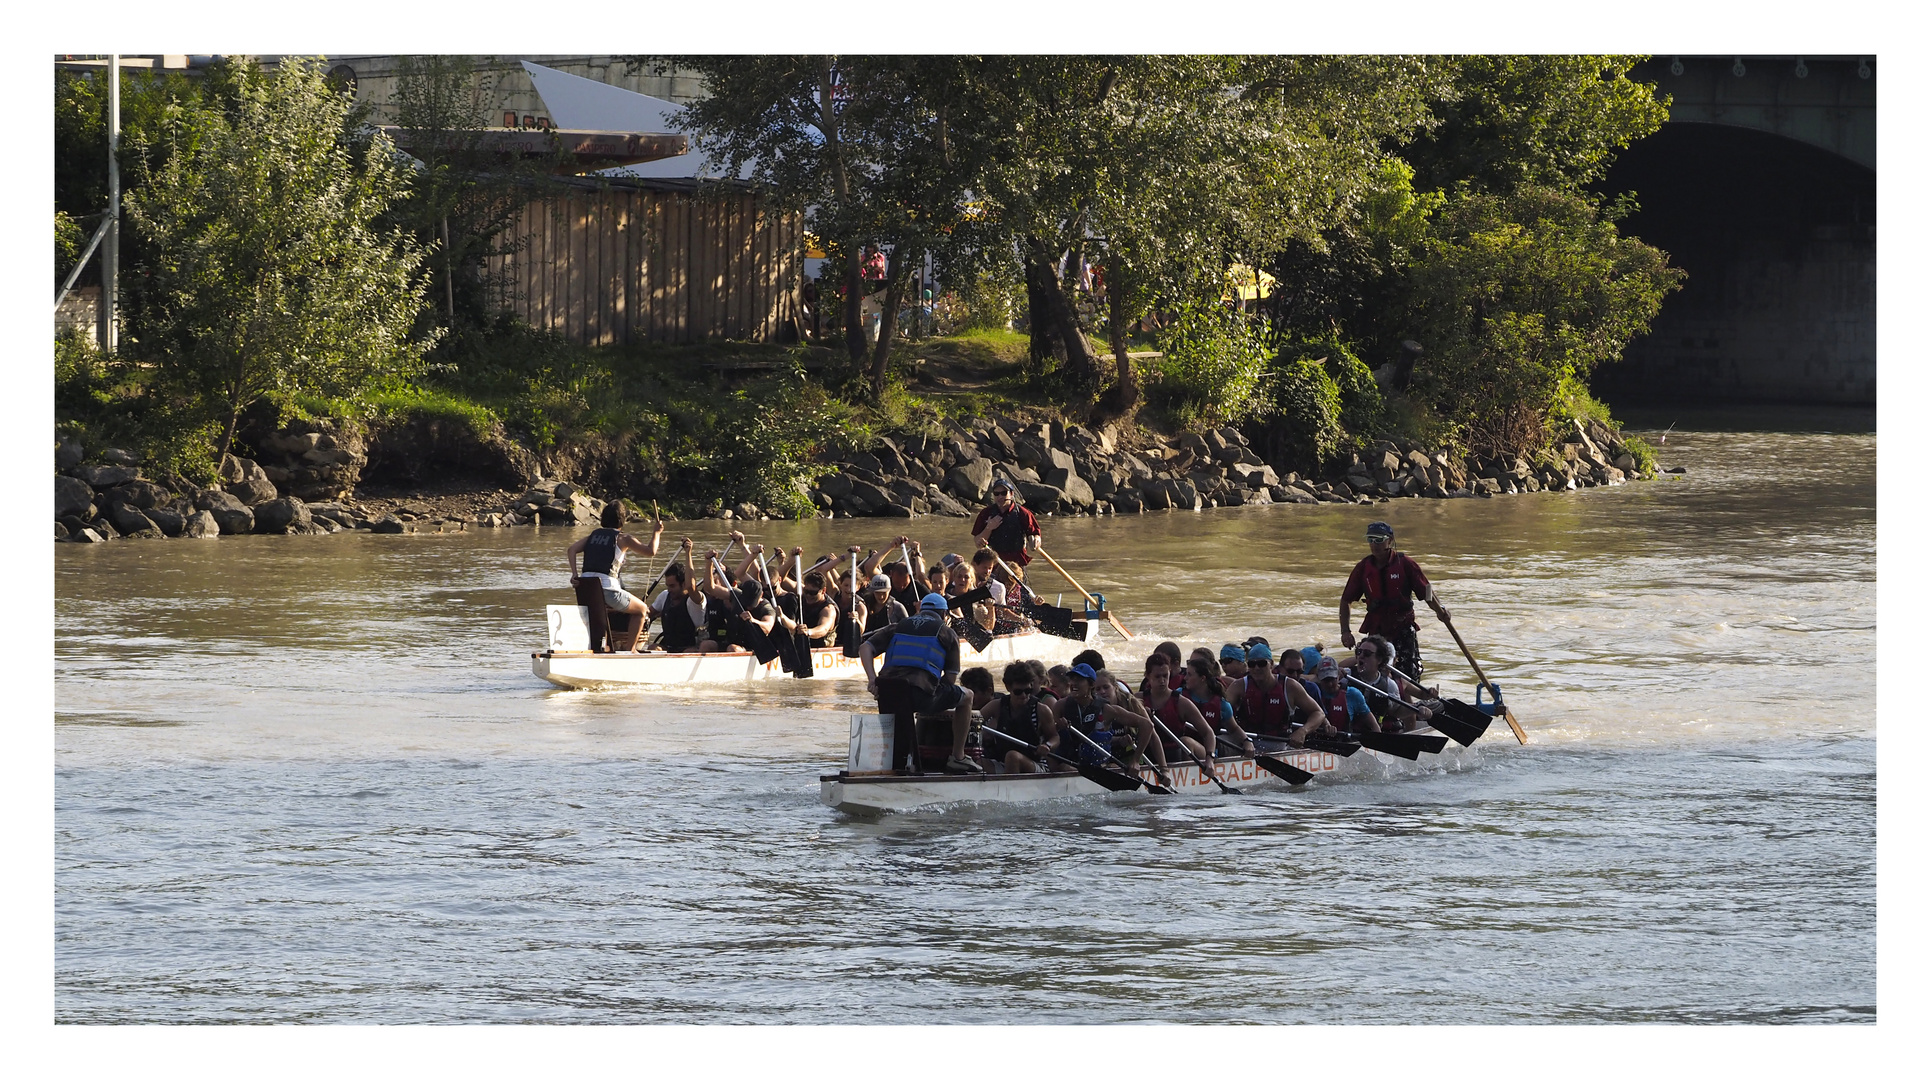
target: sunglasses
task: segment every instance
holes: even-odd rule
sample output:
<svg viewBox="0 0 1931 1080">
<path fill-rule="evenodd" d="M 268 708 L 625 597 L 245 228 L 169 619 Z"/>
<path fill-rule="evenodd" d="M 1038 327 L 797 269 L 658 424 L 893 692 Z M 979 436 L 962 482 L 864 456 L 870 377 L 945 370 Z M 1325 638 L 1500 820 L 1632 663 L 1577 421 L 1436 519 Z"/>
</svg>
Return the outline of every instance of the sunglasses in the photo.
<svg viewBox="0 0 1931 1080">
<path fill-rule="evenodd" d="M 1290 676 L 1299 676 L 1305 673 L 1303 668 L 1287 668 L 1283 667 L 1280 671 L 1280 674 Z"/>
</svg>

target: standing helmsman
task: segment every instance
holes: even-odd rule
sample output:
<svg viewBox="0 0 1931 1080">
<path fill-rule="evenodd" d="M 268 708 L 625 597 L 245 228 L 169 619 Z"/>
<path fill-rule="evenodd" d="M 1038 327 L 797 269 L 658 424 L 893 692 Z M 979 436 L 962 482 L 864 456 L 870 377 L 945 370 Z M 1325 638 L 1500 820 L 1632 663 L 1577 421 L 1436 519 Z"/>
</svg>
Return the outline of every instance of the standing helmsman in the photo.
<svg viewBox="0 0 1931 1080">
<path fill-rule="evenodd" d="M 1352 603 L 1365 599 L 1368 607 L 1359 632 L 1383 635 L 1393 644 L 1402 669 L 1418 679 L 1422 670 L 1418 647 L 1413 599 L 1420 599 L 1429 605 L 1444 624 L 1449 623 L 1449 613 L 1437 599 L 1431 584 L 1414 560 L 1394 548 L 1394 530 L 1385 522 L 1372 522 L 1366 530 L 1370 553 L 1353 568 L 1340 601 L 1339 612 L 1342 645 L 1351 649 L 1356 642 L 1350 626 Z"/>
<path fill-rule="evenodd" d="M 1014 485 L 1003 477 L 994 481 L 991 487 L 991 504 L 978 515 L 973 524 L 973 535 L 981 547 L 988 547 L 1010 566 L 1016 569 L 1024 567 L 1031 561 L 1030 551 L 1039 548 L 1041 532 L 1037 519 L 1029 509 L 1017 503 L 1014 497 Z"/>
</svg>

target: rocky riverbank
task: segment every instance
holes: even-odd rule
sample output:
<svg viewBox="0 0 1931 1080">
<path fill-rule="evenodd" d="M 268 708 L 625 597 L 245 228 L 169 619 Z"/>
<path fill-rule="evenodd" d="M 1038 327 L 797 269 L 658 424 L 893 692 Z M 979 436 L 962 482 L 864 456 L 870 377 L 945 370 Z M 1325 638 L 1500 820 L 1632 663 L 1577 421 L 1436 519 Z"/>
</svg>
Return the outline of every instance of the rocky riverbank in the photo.
<svg viewBox="0 0 1931 1080">
<path fill-rule="evenodd" d="M 841 455 L 806 493 L 819 510 L 837 516 L 965 516 L 983 505 L 996 477 L 1012 481 L 1022 502 L 1039 514 L 1105 514 L 1279 503 L 1371 502 L 1403 497 L 1464 498 L 1620 484 L 1638 475 L 1638 459 L 1617 432 L 1598 422 L 1578 423 L 1555 448 L 1530 458 L 1462 457 L 1412 443 L 1381 442 L 1323 474 L 1280 473 L 1254 453 L 1245 436 L 1232 426 L 1160 439 L 1136 431 L 1138 446 L 1109 431 L 1093 432 L 1075 425 L 979 420 L 968 426 L 949 422 L 945 437 L 881 441 L 869 451 Z M 738 507 L 735 515 L 748 517 L 755 507 Z"/>
<path fill-rule="evenodd" d="M 1095 432 L 1075 425 L 980 419 L 964 424 L 948 421 L 943 435 L 882 439 L 866 450 L 828 456 L 800 493 L 826 517 L 968 516 L 984 505 L 995 478 L 1012 480 L 1021 501 L 1041 515 L 1111 514 L 1278 503 L 1373 502 L 1397 498 L 1464 498 L 1620 484 L 1639 475 L 1636 457 L 1617 432 L 1597 422 L 1578 423 L 1555 448 L 1528 459 L 1461 457 L 1407 443 L 1381 442 L 1321 475 L 1276 472 L 1233 427 L 1161 438 L 1139 429 Z M 121 538 L 207 538 L 237 534 L 416 533 L 536 525 L 580 526 L 595 523 L 604 504 L 571 482 L 530 473 L 520 494 L 500 489 L 357 499 L 357 490 L 371 450 L 356 433 L 307 421 L 258 441 L 264 458 L 223 457 L 218 485 L 200 486 L 171 475 L 147 476 L 135 455 L 113 447 L 94 452 L 71 440 L 55 447 L 55 539 L 89 543 Z M 714 506 L 708 516 L 752 519 L 789 516 L 782 507 Z"/>
</svg>

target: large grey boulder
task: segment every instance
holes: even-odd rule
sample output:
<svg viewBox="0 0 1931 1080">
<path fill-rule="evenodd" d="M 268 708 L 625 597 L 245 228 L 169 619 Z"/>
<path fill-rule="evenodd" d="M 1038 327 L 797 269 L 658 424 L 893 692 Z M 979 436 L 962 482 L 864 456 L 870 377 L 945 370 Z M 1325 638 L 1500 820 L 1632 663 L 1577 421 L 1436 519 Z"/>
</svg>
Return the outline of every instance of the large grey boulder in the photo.
<svg viewBox="0 0 1931 1080">
<path fill-rule="evenodd" d="M 915 501 L 926 500 L 926 487 L 903 478 L 892 478 L 884 487 L 895 504 L 917 509 Z"/>
<path fill-rule="evenodd" d="M 264 476 L 257 478 L 250 478 L 225 484 L 225 490 L 246 506 L 255 506 L 279 498 L 279 493 L 272 482 Z"/>
<path fill-rule="evenodd" d="M 944 493 L 935 485 L 928 485 L 924 498 L 932 506 L 932 512 L 945 516 L 958 517 L 971 517 L 974 513 L 964 505 Z"/>
<path fill-rule="evenodd" d="M 104 494 L 108 500 L 127 503 L 143 510 L 147 510 L 166 503 L 171 499 L 172 493 L 159 485 L 145 480 L 135 479 L 109 489 Z"/>
<path fill-rule="evenodd" d="M 245 506 L 220 506 L 208 510 L 215 520 L 221 535 L 245 535 L 253 532 L 254 524 L 254 512 Z"/>
<path fill-rule="evenodd" d="M 224 454 L 218 468 L 219 477 L 227 484 L 239 483 L 254 479 L 267 480 L 266 475 L 259 464 L 251 459 L 237 457 L 232 454 Z"/>
<path fill-rule="evenodd" d="M 125 502 L 110 502 L 103 515 L 123 535 L 137 534 L 147 530 L 159 531 L 152 520 L 139 508 Z"/>
<path fill-rule="evenodd" d="M 405 530 L 403 522 L 393 514 L 385 513 L 369 522 L 369 527 L 372 532 L 380 534 L 402 534 Z"/>
<path fill-rule="evenodd" d="M 1065 497 L 1065 493 L 1062 489 L 1048 484 L 1031 482 L 1021 479 L 1015 481 L 1017 492 L 1023 499 L 1025 505 L 1036 514 L 1054 512 Z"/>
<path fill-rule="evenodd" d="M 129 466 L 138 466 L 141 462 L 139 456 L 134 453 L 124 449 L 114 448 L 108 448 L 103 451 L 102 456 L 104 460 L 110 464 Z"/>
<path fill-rule="evenodd" d="M 57 471 L 64 472 L 80 464 L 86 454 L 81 443 L 71 439 L 61 441 L 56 447 L 55 458 L 55 467 Z"/>
<path fill-rule="evenodd" d="M 1048 471 L 1041 477 L 1044 484 L 1058 489 L 1061 493 L 1060 500 L 1062 507 L 1070 507 L 1089 511 L 1095 503 L 1094 489 L 1071 469 L 1060 468 Z"/>
<path fill-rule="evenodd" d="M 204 510 L 198 510 L 183 517 L 181 530 L 178 535 L 182 538 L 217 538 L 221 531 L 218 521 L 213 514 Z"/>
<path fill-rule="evenodd" d="M 231 511 L 244 509 L 245 505 L 238 499 L 225 491 L 215 488 L 198 491 L 193 498 L 194 509 L 218 512 L 225 510 Z"/>
<path fill-rule="evenodd" d="M 59 518 L 69 516 L 86 516 L 92 503 L 93 490 L 87 482 L 74 477 L 56 476 L 55 481 L 56 488 L 55 492 L 54 517 Z"/>
<path fill-rule="evenodd" d="M 993 479 L 992 463 L 984 458 L 976 457 L 947 471 L 945 487 L 968 503 L 977 504 L 985 502 Z"/>
<path fill-rule="evenodd" d="M 83 528 L 70 534 L 67 538 L 67 542 L 94 543 L 103 542 L 106 538 L 92 528 Z"/>
<path fill-rule="evenodd" d="M 860 513 L 869 515 L 883 513 L 887 507 L 895 505 L 892 496 L 885 488 L 865 480 L 853 479 L 851 483 L 852 489 L 848 499 Z"/>
<path fill-rule="evenodd" d="M 253 510 L 255 516 L 254 531 L 261 534 L 283 534 L 306 531 L 311 523 L 311 515 L 304 503 L 291 498 L 277 498 L 256 505 Z"/>
<path fill-rule="evenodd" d="M 184 525 L 183 515 L 168 507 L 155 507 L 144 512 L 167 537 L 177 537 L 181 535 Z"/>
<path fill-rule="evenodd" d="M 1125 489 L 1114 493 L 1111 500 L 1111 505 L 1116 513 L 1132 513 L 1136 514 L 1144 512 L 1144 506 L 1141 493 L 1135 490 Z"/>
<path fill-rule="evenodd" d="M 95 488 L 102 489 L 122 484 L 139 477 L 138 470 L 127 466 L 109 465 L 81 469 L 82 478 Z"/>
</svg>

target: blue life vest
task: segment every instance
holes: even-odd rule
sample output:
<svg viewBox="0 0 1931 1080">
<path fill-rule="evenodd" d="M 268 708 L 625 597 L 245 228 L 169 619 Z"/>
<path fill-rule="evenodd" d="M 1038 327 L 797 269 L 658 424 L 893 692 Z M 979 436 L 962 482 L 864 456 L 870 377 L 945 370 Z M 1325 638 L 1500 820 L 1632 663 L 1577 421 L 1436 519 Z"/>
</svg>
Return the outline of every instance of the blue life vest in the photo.
<svg viewBox="0 0 1931 1080">
<path fill-rule="evenodd" d="M 884 656 L 883 669 L 899 667 L 927 670 L 934 678 L 942 678 L 946 669 L 946 649 L 937 637 L 944 624 L 939 617 L 919 614 L 900 621 L 893 627 L 894 635 Z"/>
</svg>

